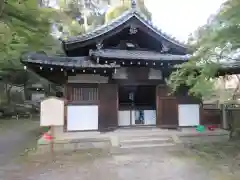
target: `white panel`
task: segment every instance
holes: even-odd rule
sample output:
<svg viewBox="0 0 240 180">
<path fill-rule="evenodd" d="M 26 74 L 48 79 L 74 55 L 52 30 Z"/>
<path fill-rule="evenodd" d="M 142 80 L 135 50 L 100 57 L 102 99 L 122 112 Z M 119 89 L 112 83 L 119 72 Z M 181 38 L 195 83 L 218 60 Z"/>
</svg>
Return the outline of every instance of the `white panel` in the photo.
<svg viewBox="0 0 240 180">
<path fill-rule="evenodd" d="M 200 124 L 199 105 L 197 104 L 180 104 L 179 106 L 178 104 L 179 121 L 179 126 L 195 126 Z"/>
<path fill-rule="evenodd" d="M 131 113 L 132 118 L 131 116 L 132 121 L 132 125 L 137 125 L 135 124 L 136 116 L 136 111 L 132 110 Z"/>
<path fill-rule="evenodd" d="M 130 124 L 130 111 L 118 111 L 118 125 L 121 126 L 129 126 Z"/>
<path fill-rule="evenodd" d="M 156 111 L 154 110 L 144 110 L 144 119 L 145 125 L 156 125 Z"/>
<path fill-rule="evenodd" d="M 96 74 L 79 74 L 75 76 L 68 76 L 68 82 L 71 83 L 106 83 L 108 82 L 108 78 L 106 77 L 101 76 Z"/>
<path fill-rule="evenodd" d="M 60 126 L 64 125 L 64 100 L 59 98 L 51 97 L 47 99 L 46 99 L 41 102 L 40 113 L 40 125 L 43 126 Z"/>
<path fill-rule="evenodd" d="M 162 78 L 162 71 L 161 70 L 157 70 L 152 68 L 150 68 L 149 77 L 149 79 L 154 79 L 161 80 Z"/>
<path fill-rule="evenodd" d="M 94 105 L 88 106 L 79 106 L 69 105 L 67 108 L 67 129 L 70 131 L 89 130 L 97 130 L 98 128 L 98 106 L 92 106 Z"/>
<path fill-rule="evenodd" d="M 127 73 L 126 68 L 119 68 L 121 69 L 117 69 L 116 71 L 117 72 L 113 74 L 113 79 L 127 79 L 128 78 L 128 74 Z"/>
</svg>

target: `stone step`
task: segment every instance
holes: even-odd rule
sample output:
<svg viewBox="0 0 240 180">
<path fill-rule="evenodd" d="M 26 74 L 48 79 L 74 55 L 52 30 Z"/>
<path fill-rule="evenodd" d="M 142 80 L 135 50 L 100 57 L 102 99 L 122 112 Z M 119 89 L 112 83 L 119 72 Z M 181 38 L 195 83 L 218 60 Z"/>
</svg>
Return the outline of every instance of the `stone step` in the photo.
<svg viewBox="0 0 240 180">
<path fill-rule="evenodd" d="M 152 146 L 143 146 L 132 148 L 133 147 L 121 148 L 112 148 L 110 149 L 110 153 L 114 155 L 130 154 L 134 154 L 141 153 L 139 154 L 150 153 L 154 153 L 154 152 L 158 153 L 170 151 L 169 152 L 176 150 L 179 150 L 180 146 L 179 148 L 178 145 L 169 143 L 171 144 L 160 145 Z"/>
<path fill-rule="evenodd" d="M 172 142 L 174 141 L 170 138 L 139 138 L 137 139 L 128 139 L 120 140 L 119 144 L 122 145 L 142 145 L 140 144 L 144 145 L 155 144 L 160 144 Z"/>
<path fill-rule="evenodd" d="M 129 149 L 142 148 L 146 148 L 161 147 L 167 147 L 176 145 L 173 143 L 162 143 L 160 144 L 142 144 L 128 145 L 120 146 L 121 149 Z"/>
<path fill-rule="evenodd" d="M 138 142 L 153 141 L 167 141 L 172 139 L 169 137 L 140 137 L 138 138 L 134 137 L 136 138 L 124 139 L 120 139 L 121 142 L 127 142 L 125 143 L 130 142 Z"/>
<path fill-rule="evenodd" d="M 119 139 L 122 140 L 128 140 L 143 139 L 152 139 L 150 138 L 154 139 L 157 138 L 155 139 L 161 138 L 165 139 L 167 138 L 171 138 L 171 135 L 164 135 L 158 134 L 154 133 L 156 134 L 145 134 L 137 135 L 133 135 L 119 136 Z"/>
</svg>

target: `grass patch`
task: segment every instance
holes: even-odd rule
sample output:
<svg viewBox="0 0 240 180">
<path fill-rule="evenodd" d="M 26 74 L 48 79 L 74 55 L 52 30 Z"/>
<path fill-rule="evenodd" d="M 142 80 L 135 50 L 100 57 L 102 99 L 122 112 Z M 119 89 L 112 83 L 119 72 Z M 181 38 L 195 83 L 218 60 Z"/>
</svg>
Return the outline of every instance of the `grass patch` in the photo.
<svg viewBox="0 0 240 180">
<path fill-rule="evenodd" d="M 229 174 L 240 174 L 240 140 L 235 140 L 237 141 L 219 142 L 212 143 L 192 144 L 191 146 L 186 149 L 186 151 L 189 157 L 191 157 L 195 159 L 201 164 L 209 168 L 214 169 L 221 171 L 225 170 L 229 172 L 231 173 Z"/>
<path fill-rule="evenodd" d="M 31 128 L 36 126 L 36 124 L 40 124 L 38 123 L 40 122 L 32 119 L 19 119 L 19 120 L 12 118 L 8 118 L 10 119 L 0 119 L 0 134 L 1 132 L 5 132 L 11 130 L 17 131 L 15 130 L 21 130 L 21 128 L 27 129 L 31 129 Z"/>
<path fill-rule="evenodd" d="M 240 140 L 235 140 L 237 141 L 230 141 L 222 143 L 222 142 L 201 144 L 191 145 L 191 149 L 200 153 L 203 153 L 207 155 L 212 157 L 212 158 L 217 160 L 222 159 L 231 158 L 235 158 L 239 156 L 240 156 L 240 150 L 239 152 L 240 146 Z"/>
</svg>

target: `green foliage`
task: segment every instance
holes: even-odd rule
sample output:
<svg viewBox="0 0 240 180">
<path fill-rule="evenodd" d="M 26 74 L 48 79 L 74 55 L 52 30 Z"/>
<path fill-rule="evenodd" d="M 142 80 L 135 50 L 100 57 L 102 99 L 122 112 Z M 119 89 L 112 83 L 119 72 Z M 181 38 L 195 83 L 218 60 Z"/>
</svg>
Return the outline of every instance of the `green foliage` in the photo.
<svg viewBox="0 0 240 180">
<path fill-rule="evenodd" d="M 30 71 L 25 71 L 22 64 L 20 62 L 20 57 L 23 52 L 32 51 L 44 51 L 47 53 L 57 53 L 61 52 L 60 43 L 56 40 L 50 35 L 50 30 L 51 22 L 54 18 L 53 14 L 55 13 L 52 9 L 40 8 L 38 6 L 38 0 L 8 0 L 0 2 L 0 72 L 1 82 L 5 84 L 5 91 L 8 103 L 11 101 L 11 95 L 10 91 L 13 86 L 25 86 L 32 83 L 39 81 L 39 77 L 34 73 Z"/>
<path fill-rule="evenodd" d="M 20 1 L 10 0 L 5 3 L 1 13 L 0 22 L 0 68 L 8 67 L 14 65 L 19 66 L 20 64 L 19 58 L 23 51 L 38 51 L 55 52 L 55 44 L 53 39 L 50 33 L 50 16 L 51 10 L 42 8 L 38 8 L 36 0 L 28 0 Z"/>
<path fill-rule="evenodd" d="M 190 89 L 190 93 L 197 96 L 210 96 L 213 91 L 214 85 L 214 81 L 220 62 L 224 61 L 226 62 L 232 59 L 232 56 L 240 46 L 240 10 L 240 0 L 227 0 L 221 7 L 218 13 L 210 18 L 207 24 L 199 28 L 189 39 L 189 44 L 195 48 L 193 56 L 189 62 L 185 63 L 176 71 L 172 73 L 168 81 L 169 85 L 174 93 L 179 87 L 183 85 L 187 85 Z"/>
<path fill-rule="evenodd" d="M 129 8 L 129 6 L 125 5 L 122 5 L 115 7 L 111 9 L 106 13 L 105 17 L 105 21 L 106 23 L 116 18 L 122 14 L 123 12 L 128 10 Z"/>
<path fill-rule="evenodd" d="M 105 16 L 105 21 L 106 23 L 116 18 L 121 15 L 124 11 L 127 11 L 130 7 L 131 9 L 131 1 L 124 1 L 122 5 L 114 7 L 107 12 Z M 144 4 L 144 2 L 143 1 L 139 1 L 137 7 L 139 11 L 143 13 L 147 19 L 151 20 L 151 14 L 148 10 Z"/>
</svg>

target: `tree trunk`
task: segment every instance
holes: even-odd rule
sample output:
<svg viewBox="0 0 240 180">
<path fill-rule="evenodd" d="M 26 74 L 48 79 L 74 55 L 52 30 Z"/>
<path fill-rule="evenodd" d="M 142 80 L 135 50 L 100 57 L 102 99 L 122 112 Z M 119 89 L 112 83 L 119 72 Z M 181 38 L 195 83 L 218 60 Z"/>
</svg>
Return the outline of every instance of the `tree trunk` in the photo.
<svg viewBox="0 0 240 180">
<path fill-rule="evenodd" d="M 6 0 L 0 0 L 0 18 L 2 14 L 5 6 L 5 3 L 8 1 Z"/>
</svg>

